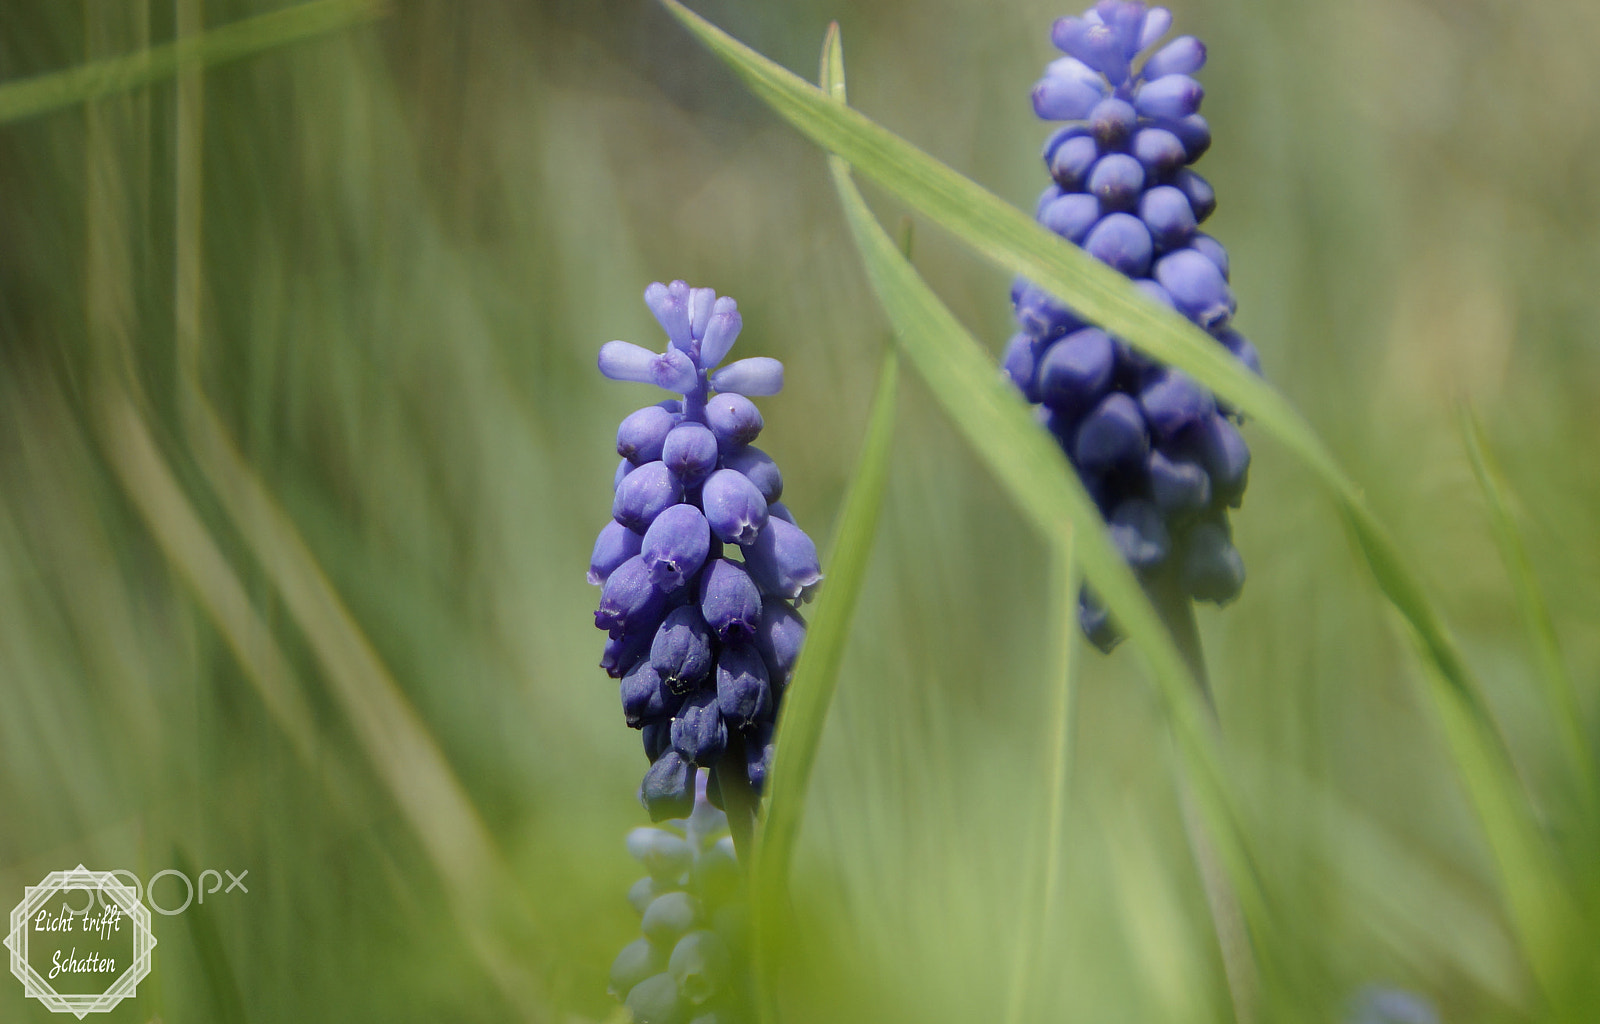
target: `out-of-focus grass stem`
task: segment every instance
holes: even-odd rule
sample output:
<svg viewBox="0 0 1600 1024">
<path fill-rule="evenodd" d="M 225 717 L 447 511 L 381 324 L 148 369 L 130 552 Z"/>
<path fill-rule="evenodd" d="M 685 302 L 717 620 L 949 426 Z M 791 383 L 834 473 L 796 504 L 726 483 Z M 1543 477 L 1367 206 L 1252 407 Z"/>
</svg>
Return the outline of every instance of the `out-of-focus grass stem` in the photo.
<svg viewBox="0 0 1600 1024">
<path fill-rule="evenodd" d="M 1178 782 L 1185 828 L 1202 882 L 1220 950 L 1235 1019 L 1240 1024 L 1254 1024 L 1257 1018 L 1259 979 L 1250 938 L 1239 899 L 1222 866 L 1191 791 L 1191 782 L 1180 774 Z M 1212 728 L 1220 730 L 1215 704 L 1192 604 L 1171 573 L 1154 580 L 1146 587 L 1153 604 L 1168 628 L 1193 677 L 1210 712 Z"/>
<path fill-rule="evenodd" d="M 1030 995 L 1036 992 L 1040 980 L 1045 940 L 1059 894 L 1076 694 L 1074 650 L 1077 646 L 1077 587 L 1073 539 L 1070 534 L 1052 543 L 1048 627 L 1053 637 L 1050 677 L 1052 685 L 1051 730 L 1046 763 L 1049 775 L 1042 844 L 1030 841 L 1029 848 L 1042 850 L 1029 887 L 1030 898 L 1022 903 L 1029 916 L 1019 926 L 1017 948 L 1012 958 L 1012 975 L 1005 1016 L 1006 1024 L 1019 1024 L 1030 1017 Z"/>
</svg>

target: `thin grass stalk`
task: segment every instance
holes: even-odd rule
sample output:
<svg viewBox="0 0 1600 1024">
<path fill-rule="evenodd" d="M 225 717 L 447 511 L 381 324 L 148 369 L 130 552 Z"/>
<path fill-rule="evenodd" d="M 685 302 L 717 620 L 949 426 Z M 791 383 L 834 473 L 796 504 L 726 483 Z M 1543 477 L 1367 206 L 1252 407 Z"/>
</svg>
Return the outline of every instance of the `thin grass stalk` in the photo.
<svg viewBox="0 0 1600 1024">
<path fill-rule="evenodd" d="M 1052 684 L 1051 728 L 1046 760 L 1049 783 L 1041 833 L 1042 848 L 1024 905 L 1027 916 L 1020 926 L 1004 1020 L 1008 1024 L 1034 1019 L 1042 979 L 1046 977 L 1044 955 L 1054 910 L 1058 903 L 1075 720 L 1077 690 L 1074 651 L 1078 648 L 1077 593 L 1080 583 L 1076 570 L 1073 537 L 1070 533 L 1050 544 L 1049 607 L 1048 627 L 1055 639 L 1050 667 Z"/>
</svg>

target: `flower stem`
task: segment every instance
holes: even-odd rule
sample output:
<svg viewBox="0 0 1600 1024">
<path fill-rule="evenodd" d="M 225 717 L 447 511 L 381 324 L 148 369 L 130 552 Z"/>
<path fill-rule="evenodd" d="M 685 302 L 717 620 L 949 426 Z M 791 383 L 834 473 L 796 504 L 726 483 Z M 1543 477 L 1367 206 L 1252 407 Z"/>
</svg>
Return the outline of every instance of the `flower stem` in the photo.
<svg viewBox="0 0 1600 1024">
<path fill-rule="evenodd" d="M 1237 1024 L 1254 1024 L 1259 982 L 1250 939 L 1239 900 L 1219 860 L 1199 814 L 1188 779 L 1179 774 L 1179 789 L 1186 833 L 1200 873 L 1219 946 Z M 1191 602 L 1171 573 L 1146 584 L 1147 592 L 1185 660 L 1203 696 L 1214 728 L 1221 730 Z"/>
<path fill-rule="evenodd" d="M 749 783 L 746 766 L 743 738 L 734 737 L 714 770 L 735 848 L 736 858 L 748 874 L 753 862 L 753 845 L 755 829 L 759 814 L 760 802 Z"/>
</svg>

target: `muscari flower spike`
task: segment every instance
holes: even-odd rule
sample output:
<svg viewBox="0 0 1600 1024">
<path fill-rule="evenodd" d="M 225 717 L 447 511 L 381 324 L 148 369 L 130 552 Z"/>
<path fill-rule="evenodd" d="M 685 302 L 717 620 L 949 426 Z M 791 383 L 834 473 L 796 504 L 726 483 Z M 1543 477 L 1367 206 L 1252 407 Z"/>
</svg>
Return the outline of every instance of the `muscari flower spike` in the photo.
<svg viewBox="0 0 1600 1024">
<path fill-rule="evenodd" d="M 635 828 L 627 837 L 627 850 L 648 872 L 631 886 L 627 898 L 641 919 L 640 936 L 623 948 L 611 966 L 609 991 L 640 1022 L 729 1022 L 749 1019 L 745 914 L 741 872 L 727 828 L 726 815 L 710 806 L 706 791 L 707 772 L 695 773 L 692 812 L 659 828 Z"/>
<path fill-rule="evenodd" d="M 751 398 L 777 394 L 783 383 L 782 363 L 762 356 L 722 364 L 743 325 L 735 300 L 678 281 L 649 285 L 643 298 L 669 337 L 668 348 L 659 353 L 620 340 L 601 347 L 598 369 L 609 379 L 657 385 L 680 396 L 634 411 L 619 425 L 612 517 L 596 539 L 587 579 L 603 588 L 594 623 L 609 633 L 600 664 L 619 684 L 626 724 L 641 731 L 650 766 L 639 795 L 654 821 L 687 814 L 694 801 L 696 768 L 709 768 L 711 798 L 720 800 L 722 771 L 739 770 L 759 796 L 770 764 L 772 728 L 804 634 L 804 622 L 796 609 L 822 579 L 815 546 L 781 502 L 782 477 L 771 457 L 752 445 L 765 425 Z"/>
<path fill-rule="evenodd" d="M 1217 206 L 1211 186 L 1191 168 L 1212 143 L 1210 129 L 1199 110 L 1204 91 L 1192 76 L 1205 64 L 1206 47 L 1190 35 L 1156 46 L 1172 24 L 1169 10 L 1126 0 L 1102 0 L 1080 16 L 1058 19 L 1051 40 L 1067 55 L 1051 63 L 1033 91 L 1034 109 L 1043 120 L 1068 122 L 1048 139 L 1042 157 L 1054 181 L 1038 199 L 1039 222 L 1132 279 L 1152 298 L 1184 314 L 1254 372 L 1261 372 L 1255 348 L 1231 326 L 1236 304 L 1230 288 L 1228 255 L 1220 243 L 1198 229 Z M 1155 363 L 1121 340 L 1109 335 L 1030 282 L 1019 280 L 1011 293 L 1019 331 L 1009 344 L 1003 368 L 1057 439 L 1099 507 L 1123 556 L 1143 580 L 1170 579 L 1191 598 L 1225 604 L 1238 595 L 1245 569 L 1232 543 L 1227 509 L 1240 506 L 1251 456 L 1237 428 L 1240 418 L 1182 372 Z M 1080 625 L 1094 644 L 1108 651 L 1121 637 L 1090 591 L 1080 595 Z"/>
</svg>

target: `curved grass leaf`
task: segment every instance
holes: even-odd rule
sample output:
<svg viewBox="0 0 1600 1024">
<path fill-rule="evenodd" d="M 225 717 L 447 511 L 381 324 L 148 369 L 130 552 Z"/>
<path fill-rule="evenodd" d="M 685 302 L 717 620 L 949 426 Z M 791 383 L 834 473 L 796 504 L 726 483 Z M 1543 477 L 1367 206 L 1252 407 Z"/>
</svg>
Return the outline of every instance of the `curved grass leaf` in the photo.
<svg viewBox="0 0 1600 1024">
<path fill-rule="evenodd" d="M 809 137 L 1008 271 L 1027 277 L 1147 354 L 1183 370 L 1241 411 L 1308 465 L 1334 496 L 1382 592 L 1402 615 L 1424 659 L 1426 682 L 1456 767 L 1485 832 L 1522 946 L 1548 998 L 1564 1002 L 1576 924 L 1548 845 L 1530 814 L 1507 752 L 1453 637 L 1354 482 L 1344 474 L 1324 443 L 1280 393 L 1247 371 L 1197 327 L 1144 297 L 1130 281 L 1033 221 L 1031 217 L 724 33 L 674 0 L 661 2 L 780 115 Z M 1018 428 L 972 441 L 1035 522 L 1056 523 L 1062 511 L 1041 506 L 1060 457 L 1038 429 L 1024 448 Z M 1146 634 L 1142 647 L 1165 690 L 1175 669 L 1185 675 L 1148 631 L 1155 623 L 1131 620 L 1123 608 L 1118 618 L 1131 635 Z M 957 323 L 924 311 L 911 313 L 902 329 L 962 331 Z M 1083 562 L 1097 586 L 1115 568 L 1099 563 L 1099 540 L 1083 537 Z M 999 412 L 993 395 L 969 394 L 962 407 L 981 416 Z M 1020 459 L 1032 466 L 1034 485 L 1014 478 L 1007 464 Z M 1192 722 L 1175 720 L 1181 737 L 1199 734 Z M 955 374 L 955 367 L 928 368 L 913 355 L 920 371 Z M 994 374 L 987 356 L 974 344 L 971 354 Z M 975 382 L 978 366 L 969 358 L 962 375 Z M 1150 607 L 1139 594 L 1136 609 L 1141 620 Z M 1222 852 L 1236 873 L 1235 850 Z M 1056 461 L 1042 461 L 1042 448 L 1051 449 Z"/>
<path fill-rule="evenodd" d="M 123 56 L 97 60 L 67 70 L 0 85 L 0 123 L 11 122 L 160 81 L 189 66 L 207 66 L 238 59 L 378 18 L 387 6 L 385 0 L 317 0 L 243 20 L 190 37 Z"/>
<path fill-rule="evenodd" d="M 780 881 L 787 873 L 823 726 L 838 679 L 838 673 L 870 555 L 884 497 L 896 409 L 899 361 L 892 346 L 885 354 L 863 448 L 828 550 L 827 581 L 811 618 L 804 647 L 785 697 L 776 737 L 767 811 L 757 846 L 756 869 L 760 875 Z"/>
<path fill-rule="evenodd" d="M 1480 422 L 1466 404 L 1458 408 L 1461 431 L 1475 476 L 1487 507 L 1492 532 L 1514 589 L 1523 624 L 1538 661 L 1546 708 L 1555 728 L 1572 783 L 1584 803 L 1584 810 L 1592 812 L 1596 804 L 1594 754 L 1582 726 L 1584 718 L 1578 703 L 1576 691 L 1561 653 L 1550 612 L 1537 584 L 1529 558 L 1509 502 L 1504 477 L 1487 444 Z"/>
</svg>

